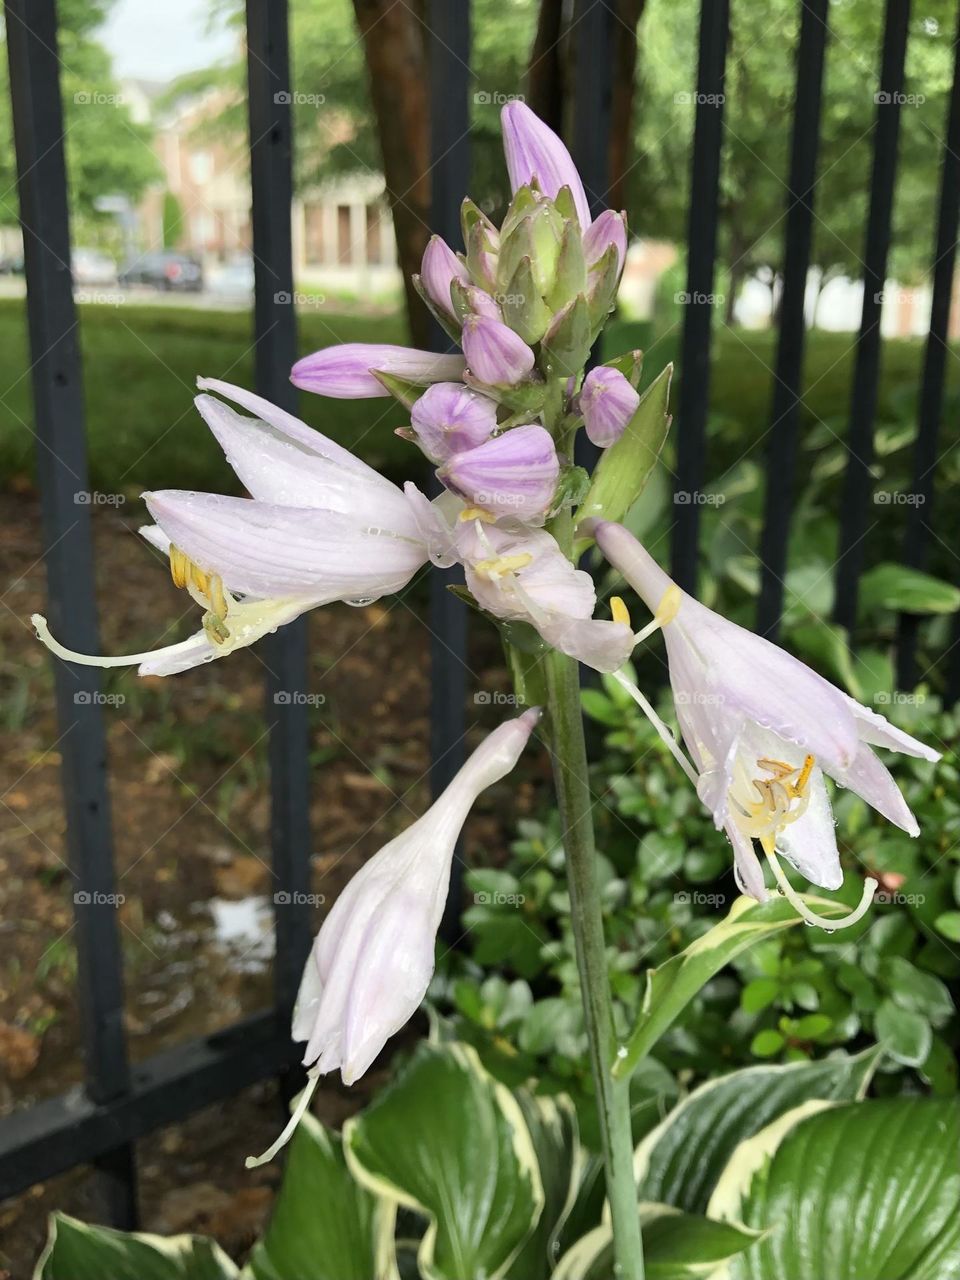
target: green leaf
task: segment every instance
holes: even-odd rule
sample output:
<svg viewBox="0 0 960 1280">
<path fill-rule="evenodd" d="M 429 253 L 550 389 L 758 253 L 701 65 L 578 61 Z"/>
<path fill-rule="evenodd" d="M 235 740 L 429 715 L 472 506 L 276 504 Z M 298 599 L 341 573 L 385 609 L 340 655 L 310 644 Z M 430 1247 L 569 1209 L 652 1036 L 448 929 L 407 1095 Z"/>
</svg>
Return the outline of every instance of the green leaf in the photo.
<svg viewBox="0 0 960 1280">
<path fill-rule="evenodd" d="M 781 987 L 780 980 L 773 978 L 759 978 L 752 981 L 745 986 L 741 994 L 741 1006 L 745 1012 L 752 1014 L 759 1013 L 773 1003 L 779 994 Z"/>
<path fill-rule="evenodd" d="M 960 942 L 960 911 L 949 911 L 943 913 L 936 918 L 934 922 L 935 927 L 942 935 L 950 940 Z"/>
<path fill-rule="evenodd" d="M 773 1029 L 766 1029 L 759 1032 L 753 1039 L 750 1046 L 750 1051 L 754 1056 L 762 1058 L 771 1057 L 779 1052 L 785 1044 L 784 1036 L 778 1031 Z"/>
<path fill-rule="evenodd" d="M 395 1203 L 369 1193 L 354 1181 L 345 1163 L 340 1136 L 326 1128 L 309 1113 L 303 1118 L 291 1144 L 283 1181 L 265 1237 L 254 1248 L 249 1265 L 250 1280 L 286 1280 L 307 1275 L 312 1280 L 365 1280 L 396 1277 L 397 1271 L 394 1242 Z"/>
<path fill-rule="evenodd" d="M 524 1280 L 549 1280 L 556 1257 L 556 1242 L 575 1201 L 586 1156 L 579 1141 L 575 1107 L 565 1094 L 556 1098 L 537 1096 L 522 1088 L 516 1095 L 532 1139 L 540 1170 L 544 1193 L 544 1208 L 536 1228 L 511 1267 L 511 1274 Z"/>
<path fill-rule="evenodd" d="M 648 1052 L 710 978 L 745 949 L 764 938 L 801 923 L 789 901 L 776 897 L 762 904 L 742 896 L 736 900 L 725 918 L 684 950 L 657 968 L 647 971 L 647 985 L 640 1017 L 626 1045 L 619 1052 L 613 1068 L 614 1076 L 626 1076 Z M 847 910 L 845 904 L 806 895 L 805 899 L 819 912 L 842 914 Z"/>
<path fill-rule="evenodd" d="M 954 1008 L 950 993 L 944 982 L 934 975 L 918 968 L 903 957 L 891 956 L 881 966 L 881 975 L 889 987 L 894 1002 L 903 1008 L 917 1012 L 929 1020 L 933 1026 L 942 1027 L 953 1017 Z"/>
<path fill-rule="evenodd" d="M 877 1012 L 875 1022 L 875 1033 L 892 1057 L 904 1065 L 919 1066 L 927 1059 L 932 1043 L 932 1033 L 929 1023 L 921 1014 L 900 1007 L 891 1000 L 883 1000 Z"/>
<path fill-rule="evenodd" d="M 809 1099 L 855 1101 L 864 1095 L 879 1059 L 878 1050 L 872 1049 L 854 1057 L 841 1056 L 817 1062 L 785 1065 L 760 1065 L 736 1071 L 700 1086 L 684 1099 L 638 1146 L 634 1160 L 640 1198 L 663 1201 L 691 1213 L 706 1213 L 712 1190 L 739 1144 Z"/>
<path fill-rule="evenodd" d="M 960 1169 L 956 1163 L 960 1140 L 960 1108 L 955 1101 L 896 1098 L 837 1106 L 810 1103 L 785 1116 L 737 1148 L 710 1201 L 709 1214 L 724 1220 L 770 1229 L 766 1238 L 728 1264 L 731 1280 L 894 1280 L 946 1280 L 960 1269 Z"/>
<path fill-rule="evenodd" d="M 34 1280 L 185 1280 L 232 1280 L 239 1275 L 238 1269 L 214 1241 L 199 1236 L 183 1235 L 164 1237 L 139 1233 L 126 1233 L 109 1228 L 85 1224 L 60 1212 L 51 1216 L 48 1241 L 34 1271 Z"/>
<path fill-rule="evenodd" d="M 387 1088 L 377 1095 L 364 1113 L 347 1121 L 343 1133 L 344 1151 L 353 1174 L 369 1190 L 427 1215 L 431 1221 L 419 1248 L 419 1264 L 425 1280 L 461 1280 L 465 1277 L 502 1277 L 539 1220 L 545 1200 L 533 1141 L 515 1097 L 484 1070 L 476 1051 L 464 1044 L 422 1044 Z"/>
<path fill-rule="evenodd" d="M 666 367 L 641 396 L 640 404 L 619 440 L 603 452 L 593 476 L 591 486 L 577 514 L 578 522 L 590 517 L 613 521 L 620 521 L 641 494 L 657 462 L 668 432 L 671 420 L 667 412 L 673 368 L 672 364 Z M 578 555 L 590 545 L 590 539 L 580 539 L 576 549 Z"/>
<path fill-rule="evenodd" d="M 876 566 L 862 577 L 859 590 L 860 611 L 865 615 L 876 609 L 886 609 L 921 614 L 951 613 L 960 608 L 960 589 L 920 571 L 893 563 L 887 563 Z"/>
<path fill-rule="evenodd" d="M 732 1223 L 723 1223 L 684 1213 L 664 1204 L 641 1203 L 638 1207 L 642 1226 L 646 1280 L 691 1280 L 712 1275 L 717 1268 L 754 1244 L 764 1234 Z M 613 1252 L 611 1227 L 604 1223 L 575 1243 L 561 1259 L 551 1280 L 613 1280 Z"/>
</svg>

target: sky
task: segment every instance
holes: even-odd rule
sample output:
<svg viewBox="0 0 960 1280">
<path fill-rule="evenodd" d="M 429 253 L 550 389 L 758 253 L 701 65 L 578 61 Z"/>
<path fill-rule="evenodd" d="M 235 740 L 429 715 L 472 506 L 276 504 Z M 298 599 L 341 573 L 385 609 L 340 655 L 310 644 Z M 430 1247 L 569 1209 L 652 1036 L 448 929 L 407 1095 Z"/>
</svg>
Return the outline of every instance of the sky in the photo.
<svg viewBox="0 0 960 1280">
<path fill-rule="evenodd" d="M 210 30 L 208 0 L 116 0 L 112 14 L 98 35 L 113 57 L 115 75 L 119 78 L 138 78 L 163 81 L 171 79 L 185 72 L 208 66 L 230 54 L 235 46 L 235 35 L 222 24 Z"/>
</svg>

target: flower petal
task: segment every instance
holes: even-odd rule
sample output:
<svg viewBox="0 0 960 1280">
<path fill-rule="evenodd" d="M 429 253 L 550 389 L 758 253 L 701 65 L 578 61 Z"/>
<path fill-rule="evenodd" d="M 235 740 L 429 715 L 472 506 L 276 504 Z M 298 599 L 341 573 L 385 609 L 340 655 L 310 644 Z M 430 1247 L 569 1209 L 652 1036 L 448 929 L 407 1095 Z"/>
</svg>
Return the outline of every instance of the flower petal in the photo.
<svg viewBox="0 0 960 1280">
<path fill-rule="evenodd" d="M 782 828 L 777 839 L 777 852 L 783 854 L 809 882 L 827 889 L 839 889 L 844 881 L 837 848 L 835 823 L 823 773 L 815 767 L 809 781 L 809 799 L 805 812 L 793 822 Z"/>
<path fill-rule="evenodd" d="M 858 725 L 861 741 L 871 745 L 884 747 L 901 753 L 935 762 L 941 758 L 941 753 L 896 727 L 882 715 L 864 706 L 848 695 L 844 695 Z"/>
<path fill-rule="evenodd" d="M 374 369 L 426 385 L 434 382 L 459 380 L 462 376 L 466 361 L 461 356 L 431 353 L 391 344 L 348 343 L 327 347 L 302 358 L 293 367 L 290 376 L 293 383 L 302 389 L 333 398 L 371 398 L 388 396 L 387 390 L 373 374 Z"/>
<path fill-rule="evenodd" d="M 589 205 L 582 181 L 568 150 L 562 141 L 524 102 L 512 101 L 504 106 L 501 115 L 504 150 L 512 192 L 535 180 L 543 194 L 553 199 L 564 185 L 570 187 L 582 229 L 586 231 L 591 222 Z"/>
<path fill-rule="evenodd" d="M 852 764 L 844 773 L 833 775 L 840 785 L 852 790 L 883 816 L 913 837 L 919 836 L 919 825 L 892 776 L 870 747 L 865 742 L 860 747 Z"/>
</svg>

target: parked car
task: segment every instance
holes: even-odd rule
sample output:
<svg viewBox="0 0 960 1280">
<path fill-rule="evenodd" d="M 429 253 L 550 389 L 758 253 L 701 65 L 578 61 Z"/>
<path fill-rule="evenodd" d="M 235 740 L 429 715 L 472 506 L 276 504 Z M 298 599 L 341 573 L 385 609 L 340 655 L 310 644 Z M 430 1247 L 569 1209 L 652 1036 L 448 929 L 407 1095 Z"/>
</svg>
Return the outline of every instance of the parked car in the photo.
<svg viewBox="0 0 960 1280">
<path fill-rule="evenodd" d="M 251 296 L 254 291 L 254 269 L 252 256 L 248 254 L 234 256 L 215 272 L 211 271 L 209 286 L 212 292 L 223 296 L 243 298 Z"/>
<path fill-rule="evenodd" d="M 203 289 L 203 271 L 201 263 L 191 256 L 173 251 L 163 251 L 143 254 L 124 265 L 119 276 L 120 283 L 124 285 L 142 284 L 169 291 L 181 291 L 198 292 Z"/>
<path fill-rule="evenodd" d="M 116 263 L 107 253 L 93 249 L 78 247 L 71 251 L 71 267 L 73 282 L 78 285 L 116 285 L 118 278 Z"/>
<path fill-rule="evenodd" d="M 0 258 L 0 275 L 24 275 L 24 260 L 22 254 L 12 254 Z"/>
</svg>

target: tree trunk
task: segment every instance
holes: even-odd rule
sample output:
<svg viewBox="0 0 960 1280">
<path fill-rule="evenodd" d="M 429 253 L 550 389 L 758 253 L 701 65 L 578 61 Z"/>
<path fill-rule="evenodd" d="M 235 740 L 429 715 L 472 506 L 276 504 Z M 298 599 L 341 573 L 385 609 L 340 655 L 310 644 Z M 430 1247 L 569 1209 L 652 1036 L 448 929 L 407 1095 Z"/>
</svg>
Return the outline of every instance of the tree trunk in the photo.
<svg viewBox="0 0 960 1280">
<path fill-rule="evenodd" d="M 410 280 L 417 271 L 429 237 L 431 187 L 429 172 L 430 164 L 429 85 L 422 25 L 417 16 L 418 0 L 353 0 L 357 23 L 364 45 L 372 99 L 381 146 L 386 190 L 394 222 L 399 265 L 402 272 L 411 337 L 416 347 L 429 345 L 429 317 Z"/>
<path fill-rule="evenodd" d="M 616 211 L 627 207 L 627 179 L 632 157 L 634 132 L 633 115 L 636 82 L 637 28 L 643 13 L 645 0 L 617 0 L 617 16 L 619 21 L 615 22 L 612 55 L 612 88 L 610 130 L 608 157 L 610 186 L 607 204 Z"/>
<path fill-rule="evenodd" d="M 542 0 L 539 12 L 537 28 L 530 55 L 527 80 L 527 105 L 558 134 L 563 133 L 564 75 L 562 60 L 563 33 L 565 29 L 564 0 Z"/>
</svg>

